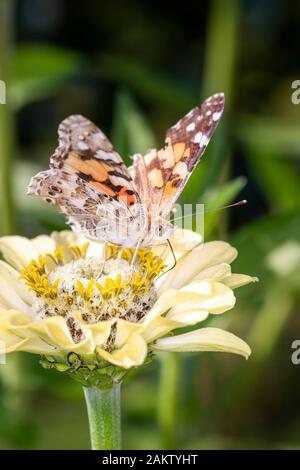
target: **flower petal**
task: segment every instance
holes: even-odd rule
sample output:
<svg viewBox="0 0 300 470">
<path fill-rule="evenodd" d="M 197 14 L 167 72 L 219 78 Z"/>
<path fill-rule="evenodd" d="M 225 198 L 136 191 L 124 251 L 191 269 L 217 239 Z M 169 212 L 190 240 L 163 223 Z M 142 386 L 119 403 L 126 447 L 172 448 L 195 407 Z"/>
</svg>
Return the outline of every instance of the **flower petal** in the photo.
<svg viewBox="0 0 300 470">
<path fill-rule="evenodd" d="M 26 350 L 26 346 L 28 342 L 28 339 L 24 339 L 20 340 L 19 338 L 15 337 L 15 340 L 12 340 L 12 335 L 10 339 L 6 338 L 3 342 L 5 346 L 4 347 L 4 352 L 7 353 L 18 352 L 16 351 L 32 352 Z M 10 344 L 10 340 L 12 341 Z"/>
<path fill-rule="evenodd" d="M 39 336 L 32 332 L 29 327 L 31 321 L 23 314 L 15 310 L 6 310 L 4 311 L 0 309 L 0 340 L 4 343 L 6 352 L 21 351 L 32 352 L 30 353 L 46 354 L 51 352 L 55 352 L 55 348 L 42 340 Z"/>
<path fill-rule="evenodd" d="M 31 260 L 37 258 L 38 254 L 33 243 L 28 239 L 24 237 L 18 236 L 6 236 L 0 238 L 0 250 L 3 254 L 4 259 L 12 266 L 16 268 L 19 271 L 27 265 L 28 265 Z"/>
<path fill-rule="evenodd" d="M 205 243 L 197 247 L 180 258 L 177 262 L 176 266 L 168 273 L 159 287 L 159 292 L 162 292 L 169 288 L 179 288 L 190 282 L 192 280 L 204 270 L 212 266 L 222 263 L 230 263 L 237 257 L 237 250 L 227 243 L 220 241 L 214 241 Z"/>
<path fill-rule="evenodd" d="M 146 325 L 143 330 L 142 335 L 146 342 L 149 343 L 160 337 L 165 335 L 174 329 L 182 327 L 187 325 L 180 322 L 175 321 L 166 317 L 158 316 L 160 317 L 155 318 L 152 322 Z"/>
<path fill-rule="evenodd" d="M 48 317 L 38 321 L 32 322 L 27 328 L 47 343 L 53 346 L 57 349 L 57 352 L 64 351 L 75 351 L 79 353 L 86 354 L 93 353 L 95 346 L 91 332 L 88 330 L 83 331 L 83 339 L 76 343 L 73 340 L 65 321 L 66 320 L 59 316 L 55 316 L 51 317 Z"/>
<path fill-rule="evenodd" d="M 206 268 L 195 276 L 194 280 L 210 280 L 221 281 L 226 277 L 231 275 L 231 268 L 230 264 L 226 263 L 222 263 Z"/>
<path fill-rule="evenodd" d="M 31 313 L 32 313 L 31 308 L 18 294 L 16 290 L 13 287 L 8 281 L 1 278 L 0 305 L 5 309 L 15 309 L 20 311 L 26 314 L 30 317 Z"/>
<path fill-rule="evenodd" d="M 31 311 L 28 305 L 18 296 L 14 290 L 10 288 L 9 284 L 2 280 L 1 284 L 0 303 L 3 309 L 16 309 L 21 311 L 25 313 L 30 317 Z"/>
<path fill-rule="evenodd" d="M 241 355 L 248 359 L 251 353 L 250 347 L 248 346 L 246 342 L 233 334 L 218 328 L 203 328 L 191 332 L 171 337 L 164 338 L 157 340 L 153 347 L 155 349 L 166 351 L 182 351 L 186 352 L 207 351 L 229 352 Z"/>
<path fill-rule="evenodd" d="M 55 245 L 54 240 L 50 237 L 46 235 L 39 235 L 31 240 L 36 250 L 39 255 L 43 255 L 47 253 L 52 253 L 55 249 Z"/>
<path fill-rule="evenodd" d="M 180 289 L 181 292 L 191 293 L 191 300 L 190 305 L 195 298 L 195 304 L 194 308 L 198 307 L 209 312 L 213 314 L 220 314 L 234 307 L 236 300 L 232 290 L 224 284 L 219 282 L 195 281 Z M 198 300 L 192 295 L 194 294 L 199 294 Z M 180 304 L 179 306 L 180 310 L 182 307 Z"/>
<path fill-rule="evenodd" d="M 142 330 L 142 326 L 140 324 L 127 321 L 120 319 L 119 319 L 117 323 L 116 335 L 115 342 L 115 347 L 118 348 L 122 346 L 127 342 L 129 337 L 134 333 L 138 333 Z"/>
<path fill-rule="evenodd" d="M 28 289 L 20 279 L 20 273 L 13 268 L 6 262 L 0 260 L 0 282 L 2 286 L 3 281 L 6 281 L 9 285 L 23 301 L 30 305 L 35 301 L 35 295 L 31 292 Z M 3 285 L 2 288 L 3 290 Z"/>
<path fill-rule="evenodd" d="M 89 245 L 86 256 L 89 257 L 93 256 L 98 257 L 102 257 L 104 253 L 104 247 L 103 243 L 99 243 L 91 241 L 81 234 L 70 230 L 66 230 L 58 232 L 52 232 L 51 237 L 54 242 L 55 246 L 56 247 L 64 245 L 65 246 L 76 245 L 81 246 L 88 242 Z"/>
<path fill-rule="evenodd" d="M 178 228 L 177 227 L 169 239 L 171 244 L 174 251 L 182 254 L 186 252 L 191 250 L 198 245 L 203 242 L 203 237 L 198 233 L 188 229 Z"/>
<path fill-rule="evenodd" d="M 86 256 L 87 258 L 94 257 L 105 258 L 105 248 L 103 243 L 99 243 L 88 240 L 87 240 L 89 243 Z"/>
<path fill-rule="evenodd" d="M 83 322 L 80 322 L 81 325 L 91 331 L 95 342 L 95 345 L 101 348 L 107 341 L 111 332 L 112 326 L 116 324 L 116 319 L 111 320 L 103 321 L 93 324 L 87 324 Z M 129 322 L 118 318 L 117 323 L 116 334 L 114 343 L 116 348 L 120 348 L 125 344 L 130 336 L 134 333 L 142 331 L 142 327 L 140 324 L 136 323 Z M 78 319 L 80 314 L 78 311 L 78 317 L 76 314 L 72 314 Z"/>
<path fill-rule="evenodd" d="M 146 315 L 141 323 L 144 327 L 149 324 L 156 318 L 162 315 L 174 306 L 190 299 L 190 293 L 181 292 L 174 289 L 170 289 L 162 294 L 151 309 Z"/>
<path fill-rule="evenodd" d="M 12 328 L 10 328 L 10 321 L 9 323 L 10 316 L 10 312 L 14 314 L 19 314 L 19 312 L 14 311 L 8 311 L 0 309 L 0 332 L 1 350 L 3 350 L 7 353 L 16 351 L 21 349 L 23 345 L 27 342 L 27 338 L 24 338 L 14 333 Z"/>
<path fill-rule="evenodd" d="M 109 336 L 111 330 L 111 326 L 115 322 L 111 320 L 108 321 L 102 321 L 97 323 L 91 324 L 85 324 L 85 326 L 91 333 L 94 340 L 96 346 L 103 346 L 106 342 Z"/>
<path fill-rule="evenodd" d="M 181 326 L 189 325 L 193 325 L 203 321 L 206 320 L 210 313 L 206 310 L 201 310 L 197 308 L 192 309 L 194 308 L 186 309 L 187 308 L 179 310 L 171 310 L 166 316 L 166 318 L 173 320 L 182 324 Z"/>
<path fill-rule="evenodd" d="M 258 278 L 256 277 L 252 277 L 247 275 L 241 274 L 231 274 L 233 275 L 229 276 L 222 280 L 223 283 L 232 289 L 234 289 L 248 284 L 254 282 L 258 282 Z"/>
<path fill-rule="evenodd" d="M 77 245 L 81 246 L 82 245 L 88 241 L 83 235 L 77 232 L 74 232 L 70 230 L 64 230 L 62 231 L 55 231 L 51 233 L 51 237 L 54 241 L 56 247 L 62 246 Z"/>
<path fill-rule="evenodd" d="M 101 348 L 97 348 L 97 352 L 106 360 L 113 364 L 126 369 L 143 364 L 145 360 L 147 353 L 147 345 L 145 341 L 139 333 L 133 333 L 128 339 L 126 343 L 120 348 L 109 352 Z"/>
</svg>

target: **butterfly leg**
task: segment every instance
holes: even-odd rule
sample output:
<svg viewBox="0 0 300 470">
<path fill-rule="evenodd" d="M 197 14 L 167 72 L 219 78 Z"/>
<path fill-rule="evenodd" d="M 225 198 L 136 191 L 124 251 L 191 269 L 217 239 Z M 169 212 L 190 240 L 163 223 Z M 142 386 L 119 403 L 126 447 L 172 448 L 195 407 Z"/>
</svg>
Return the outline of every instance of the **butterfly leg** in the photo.
<svg viewBox="0 0 300 470">
<path fill-rule="evenodd" d="M 138 241 L 136 246 L 135 249 L 131 263 L 131 275 L 133 275 L 134 268 L 134 264 L 136 260 L 138 253 L 138 251 L 143 240 L 142 236 Z"/>
<path fill-rule="evenodd" d="M 159 275 L 156 280 L 160 279 L 159 278 L 175 268 L 176 264 L 177 264 L 177 260 L 171 243 L 169 239 L 167 239 L 167 242 L 172 254 L 174 263 L 171 267 Z"/>
<path fill-rule="evenodd" d="M 101 268 L 97 276 L 96 280 L 100 280 L 99 279 L 103 272 L 106 261 L 107 255 L 107 243 L 105 240 L 103 248 L 103 259 L 102 263 Z"/>
<path fill-rule="evenodd" d="M 164 259 L 167 251 L 169 247 L 169 244 L 167 239 L 167 243 L 163 245 L 165 245 L 165 247 L 162 252 L 159 256 L 160 256 L 160 258 Z"/>
</svg>

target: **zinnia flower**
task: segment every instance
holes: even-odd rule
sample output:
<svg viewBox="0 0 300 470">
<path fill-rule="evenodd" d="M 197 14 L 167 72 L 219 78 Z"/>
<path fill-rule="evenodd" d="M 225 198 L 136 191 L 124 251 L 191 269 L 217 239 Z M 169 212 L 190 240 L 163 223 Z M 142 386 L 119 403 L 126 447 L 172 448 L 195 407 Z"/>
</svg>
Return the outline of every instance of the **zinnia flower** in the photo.
<svg viewBox="0 0 300 470">
<path fill-rule="evenodd" d="M 221 314 L 233 307 L 235 303 L 234 288 L 256 280 L 248 275 L 232 274 L 230 264 L 237 257 L 237 251 L 227 243 L 219 241 L 203 243 L 198 235 L 186 230 L 177 230 L 171 241 L 177 261 L 176 266 L 172 268 L 173 260 L 168 250 L 154 249 L 139 249 L 135 259 L 133 249 L 108 245 L 105 250 L 103 245 L 89 241 L 81 235 L 69 231 L 55 232 L 48 236 L 39 236 L 30 240 L 19 236 L 9 236 L 0 238 L 0 248 L 6 261 L 0 261 L 1 290 L 0 295 L 0 339 L 4 342 L 6 352 L 25 351 L 42 355 L 42 365 L 72 372 L 84 385 L 101 385 L 102 381 L 122 377 L 126 370 L 144 363 L 156 350 L 169 351 L 221 351 L 239 354 L 247 358 L 250 354 L 250 348 L 243 340 L 228 332 L 217 328 L 206 327 L 182 334 L 173 334 L 174 330 L 203 322 L 208 316 Z"/>
</svg>

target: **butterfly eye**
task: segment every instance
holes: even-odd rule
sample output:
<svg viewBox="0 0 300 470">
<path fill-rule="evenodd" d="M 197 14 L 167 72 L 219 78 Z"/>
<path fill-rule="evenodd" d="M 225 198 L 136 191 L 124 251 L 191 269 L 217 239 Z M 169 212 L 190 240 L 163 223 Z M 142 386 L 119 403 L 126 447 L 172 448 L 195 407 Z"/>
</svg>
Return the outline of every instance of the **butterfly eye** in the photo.
<svg viewBox="0 0 300 470">
<path fill-rule="evenodd" d="M 158 227 L 156 229 L 156 235 L 161 236 L 162 236 L 164 232 L 163 227 L 162 225 L 158 225 Z"/>
</svg>

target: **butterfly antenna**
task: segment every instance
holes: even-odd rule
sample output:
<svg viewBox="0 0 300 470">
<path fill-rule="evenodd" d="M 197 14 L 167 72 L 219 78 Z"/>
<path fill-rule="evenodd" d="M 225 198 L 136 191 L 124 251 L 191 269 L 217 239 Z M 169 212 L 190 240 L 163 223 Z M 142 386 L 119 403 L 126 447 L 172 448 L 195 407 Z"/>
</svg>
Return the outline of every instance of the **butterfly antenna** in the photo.
<svg viewBox="0 0 300 470">
<path fill-rule="evenodd" d="M 174 263 L 169 269 L 165 271 L 156 278 L 157 281 L 161 276 L 162 276 L 174 269 L 177 264 L 177 260 L 175 255 L 174 250 L 171 243 L 169 239 L 167 239 L 167 242 L 169 246 L 173 257 Z"/>
<path fill-rule="evenodd" d="M 196 212 L 185 215 L 172 219 L 172 222 L 185 218 L 190 217 L 197 215 L 210 213 L 219 211 L 230 208 L 247 204 L 247 202 L 246 198 L 235 203 L 218 208 L 205 211 L 206 210 L 202 211 Z M 173 210 L 171 211 L 175 214 L 176 212 L 176 208 L 175 210 Z"/>
</svg>

